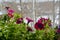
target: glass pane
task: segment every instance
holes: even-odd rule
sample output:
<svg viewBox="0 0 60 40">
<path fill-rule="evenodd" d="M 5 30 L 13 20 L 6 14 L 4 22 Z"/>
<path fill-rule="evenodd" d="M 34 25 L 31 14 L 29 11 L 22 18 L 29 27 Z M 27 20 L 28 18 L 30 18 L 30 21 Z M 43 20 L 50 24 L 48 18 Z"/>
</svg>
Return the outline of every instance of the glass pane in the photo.
<svg viewBox="0 0 60 40">
<path fill-rule="evenodd" d="M 7 6 L 13 9 L 14 9 L 15 12 L 20 13 L 20 0 L 2 0 L 2 10 L 6 8 L 4 7 L 8 7 Z"/>
<path fill-rule="evenodd" d="M 59 0 L 55 0 L 55 23 L 53 24 L 58 25 L 59 25 Z"/>
<path fill-rule="evenodd" d="M 32 19 L 33 14 L 32 16 L 33 10 L 33 4 L 32 0 L 21 0 L 22 2 L 22 13 L 24 17 L 31 17 Z"/>
</svg>

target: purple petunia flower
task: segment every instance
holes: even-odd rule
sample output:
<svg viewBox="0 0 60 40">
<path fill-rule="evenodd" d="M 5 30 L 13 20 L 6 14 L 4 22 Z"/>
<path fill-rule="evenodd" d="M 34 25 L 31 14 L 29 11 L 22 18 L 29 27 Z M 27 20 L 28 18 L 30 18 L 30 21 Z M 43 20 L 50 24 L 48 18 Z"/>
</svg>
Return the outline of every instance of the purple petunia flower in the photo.
<svg viewBox="0 0 60 40">
<path fill-rule="evenodd" d="M 13 14 L 8 13 L 8 15 L 11 19 L 13 16 Z"/>
<path fill-rule="evenodd" d="M 10 9 L 8 11 L 9 15 L 10 14 L 14 13 L 14 10 Z"/>
<path fill-rule="evenodd" d="M 14 10 L 10 9 L 8 11 L 8 15 L 11 19 L 13 16 Z"/>
<path fill-rule="evenodd" d="M 36 30 L 40 30 L 44 29 L 44 24 L 37 22 L 34 27 L 35 27 Z"/>
<path fill-rule="evenodd" d="M 60 35 L 60 24 L 57 30 L 57 34 L 58 32 Z"/>
<path fill-rule="evenodd" d="M 28 22 L 26 23 L 29 24 L 31 22 L 33 22 L 33 20 L 27 17 L 28 18 L 26 18 Z"/>
<path fill-rule="evenodd" d="M 23 22 L 23 18 L 18 18 L 16 22 L 18 24 L 22 23 Z"/>
<path fill-rule="evenodd" d="M 58 29 L 57 32 L 58 33 L 60 34 L 60 29 Z"/>
<path fill-rule="evenodd" d="M 4 7 L 8 10 L 10 7 Z"/>
<path fill-rule="evenodd" d="M 31 27 L 27 27 L 27 30 L 31 32 L 33 31 Z"/>
</svg>

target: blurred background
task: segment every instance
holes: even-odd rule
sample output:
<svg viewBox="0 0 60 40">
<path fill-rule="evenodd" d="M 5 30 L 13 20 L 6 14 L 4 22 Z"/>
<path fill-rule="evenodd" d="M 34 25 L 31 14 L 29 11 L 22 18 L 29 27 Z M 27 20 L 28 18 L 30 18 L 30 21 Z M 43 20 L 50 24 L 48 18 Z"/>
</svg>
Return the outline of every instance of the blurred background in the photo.
<svg viewBox="0 0 60 40">
<path fill-rule="evenodd" d="M 34 20 L 34 24 L 39 18 L 43 17 L 46 18 L 50 18 L 52 21 L 53 26 L 58 26 L 60 23 L 60 0 L 0 0 L 0 15 L 7 13 L 5 7 L 9 6 L 10 7 L 14 9 L 16 13 L 18 13 L 22 14 L 23 17 L 30 17 Z"/>
</svg>

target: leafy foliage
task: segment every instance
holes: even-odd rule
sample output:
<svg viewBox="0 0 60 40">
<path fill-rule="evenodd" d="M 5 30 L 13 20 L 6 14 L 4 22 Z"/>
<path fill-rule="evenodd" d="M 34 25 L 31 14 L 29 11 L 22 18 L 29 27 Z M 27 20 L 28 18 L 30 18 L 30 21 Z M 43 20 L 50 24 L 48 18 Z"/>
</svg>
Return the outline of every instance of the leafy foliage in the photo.
<svg viewBox="0 0 60 40">
<path fill-rule="evenodd" d="M 54 40 L 55 34 L 54 29 L 51 28 L 47 25 L 49 24 L 47 24 L 45 29 L 43 30 L 38 30 L 34 31 L 34 34 L 33 32 L 29 32 L 27 29 L 27 27 L 28 25 L 24 23 L 24 22 L 20 24 L 16 24 L 16 22 L 17 18 L 21 18 L 21 15 L 16 13 L 14 13 L 14 17 L 12 18 L 11 18 L 6 14 L 5 14 L 1 16 L 0 17 L 0 40 Z"/>
</svg>

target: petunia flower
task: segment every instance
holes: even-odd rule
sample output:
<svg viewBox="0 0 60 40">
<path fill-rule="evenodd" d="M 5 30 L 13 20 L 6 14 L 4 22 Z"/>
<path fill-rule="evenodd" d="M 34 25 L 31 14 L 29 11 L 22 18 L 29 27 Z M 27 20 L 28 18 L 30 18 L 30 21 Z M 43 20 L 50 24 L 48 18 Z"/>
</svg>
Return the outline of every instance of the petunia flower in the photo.
<svg viewBox="0 0 60 40">
<path fill-rule="evenodd" d="M 15 12 L 14 11 L 13 9 L 9 9 L 8 12 L 9 13 L 11 14 Z"/>
<path fill-rule="evenodd" d="M 60 24 L 57 30 L 57 34 L 58 32 L 60 35 Z"/>
<path fill-rule="evenodd" d="M 11 19 L 13 16 L 13 14 L 8 13 L 8 15 Z"/>
<path fill-rule="evenodd" d="M 18 18 L 16 22 L 18 24 L 22 23 L 23 22 L 23 18 Z"/>
<path fill-rule="evenodd" d="M 8 11 L 8 15 L 11 19 L 13 16 L 14 10 L 10 9 Z"/>
<path fill-rule="evenodd" d="M 43 22 L 44 20 L 45 22 L 45 18 L 44 18 L 39 19 Z"/>
<path fill-rule="evenodd" d="M 10 7 L 4 7 L 8 10 Z"/>
<path fill-rule="evenodd" d="M 34 27 L 35 27 L 36 30 L 40 30 L 44 29 L 44 24 L 40 23 L 37 22 Z"/>
<path fill-rule="evenodd" d="M 57 28 L 57 33 L 59 33 L 60 35 L 60 27 L 58 30 Z"/>
<path fill-rule="evenodd" d="M 31 27 L 27 27 L 27 30 L 31 32 L 33 31 Z"/>
<path fill-rule="evenodd" d="M 45 19 L 46 18 L 41 18 L 37 21 L 40 23 L 43 23 L 44 25 Z"/>
<path fill-rule="evenodd" d="M 50 25 L 48 26 L 52 26 L 51 22 L 47 23 Z"/>
<path fill-rule="evenodd" d="M 28 18 L 26 18 L 28 22 L 26 23 L 29 24 L 31 22 L 33 22 L 33 20 L 27 17 Z"/>
<path fill-rule="evenodd" d="M 38 23 L 42 23 L 42 20 L 38 20 Z"/>
</svg>

